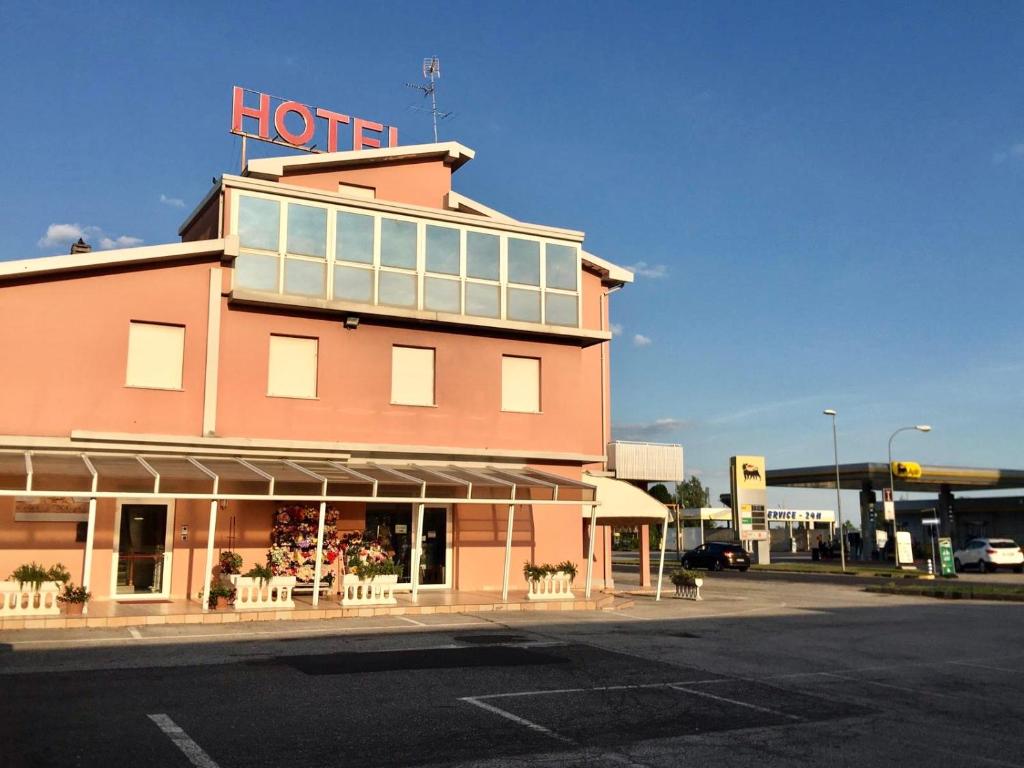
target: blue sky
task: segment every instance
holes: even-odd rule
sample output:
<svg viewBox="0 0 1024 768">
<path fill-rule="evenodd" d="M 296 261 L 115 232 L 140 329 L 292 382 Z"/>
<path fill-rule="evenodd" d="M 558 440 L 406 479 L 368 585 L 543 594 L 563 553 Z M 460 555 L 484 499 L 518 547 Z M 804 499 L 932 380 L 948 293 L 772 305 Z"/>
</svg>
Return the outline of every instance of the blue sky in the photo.
<svg viewBox="0 0 1024 768">
<path fill-rule="evenodd" d="M 523 220 L 584 229 L 589 250 L 623 265 L 639 265 L 637 282 L 613 298 L 613 420 L 621 437 L 683 443 L 688 466 L 718 493 L 726 490 L 730 454 L 764 454 L 770 467 L 831 463 L 831 431 L 823 407 L 838 409 L 842 461 L 884 460 L 887 436 L 897 427 L 927 421 L 935 431 L 897 437 L 899 457 L 955 465 L 1024 467 L 1024 326 L 1021 303 L 1024 181 L 1024 5 L 1017 3 L 359 3 L 229 3 L 23 4 L 0 0 L 4 126 L 0 260 L 66 252 L 66 237 L 78 230 L 99 245 L 167 242 L 216 174 L 238 171 L 238 140 L 228 134 L 231 85 L 236 84 L 400 126 L 402 144 L 430 140 L 429 120 L 409 107 L 422 102 L 404 83 L 418 80 L 423 56 L 442 58 L 441 106 L 454 112 L 441 134 L 476 149 L 478 158 L 456 174 L 457 190 Z M 771 500 L 797 506 L 831 505 L 827 493 L 772 490 Z"/>
</svg>

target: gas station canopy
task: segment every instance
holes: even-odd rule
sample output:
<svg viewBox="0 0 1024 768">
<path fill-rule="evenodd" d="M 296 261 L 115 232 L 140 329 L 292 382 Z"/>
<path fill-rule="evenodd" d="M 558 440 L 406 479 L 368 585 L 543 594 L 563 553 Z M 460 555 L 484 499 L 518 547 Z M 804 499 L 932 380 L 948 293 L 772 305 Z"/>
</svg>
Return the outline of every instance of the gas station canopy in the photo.
<svg viewBox="0 0 1024 768">
<path fill-rule="evenodd" d="M 943 490 L 954 491 L 1024 488 L 1024 469 L 978 468 L 920 465 L 920 477 L 894 476 L 895 491 L 937 493 Z M 836 465 L 766 470 L 766 482 L 768 486 L 776 486 L 814 488 L 836 488 Z M 839 465 L 839 476 L 841 488 L 849 490 L 876 490 L 890 486 L 890 466 L 885 463 L 857 463 Z"/>
</svg>

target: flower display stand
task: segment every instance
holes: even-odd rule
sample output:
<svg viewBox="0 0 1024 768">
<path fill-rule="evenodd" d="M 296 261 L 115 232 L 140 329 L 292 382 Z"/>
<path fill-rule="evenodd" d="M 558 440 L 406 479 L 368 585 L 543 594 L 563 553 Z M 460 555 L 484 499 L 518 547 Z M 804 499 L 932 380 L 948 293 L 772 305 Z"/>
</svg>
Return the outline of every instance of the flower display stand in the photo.
<svg viewBox="0 0 1024 768">
<path fill-rule="evenodd" d="M 700 594 L 700 589 L 704 580 L 699 578 L 694 580 L 693 584 L 684 584 L 676 585 L 675 597 L 697 601 L 703 600 Z"/>
<path fill-rule="evenodd" d="M 20 584 L 16 581 L 0 581 L 0 619 L 7 617 L 20 617 L 51 616 L 60 614 L 60 608 L 57 598 L 60 593 L 61 583 L 56 581 L 50 581 L 42 582 L 37 589 L 34 584 L 28 583 Z"/>
<path fill-rule="evenodd" d="M 559 571 L 540 578 L 529 579 L 527 598 L 531 600 L 571 600 L 575 598 L 572 589 L 573 579 L 571 575 L 563 571 Z"/>
<path fill-rule="evenodd" d="M 383 606 L 396 605 L 397 601 L 393 593 L 398 580 L 398 575 L 376 576 L 370 579 L 361 579 L 355 574 L 345 574 L 342 581 L 341 606 L 348 607 Z"/>
<path fill-rule="evenodd" d="M 295 576 L 273 576 L 267 581 L 259 578 L 237 575 L 230 575 L 230 580 L 236 591 L 234 606 L 235 610 L 251 610 L 255 609 L 272 610 L 293 609 L 295 605 L 292 594 L 295 587 L 296 580 Z"/>
</svg>

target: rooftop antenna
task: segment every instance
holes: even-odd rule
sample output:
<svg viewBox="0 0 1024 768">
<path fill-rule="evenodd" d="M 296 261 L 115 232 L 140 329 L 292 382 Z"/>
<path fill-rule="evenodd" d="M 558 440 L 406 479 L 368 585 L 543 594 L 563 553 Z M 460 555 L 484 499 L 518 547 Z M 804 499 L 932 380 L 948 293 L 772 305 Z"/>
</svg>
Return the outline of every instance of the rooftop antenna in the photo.
<svg viewBox="0 0 1024 768">
<path fill-rule="evenodd" d="M 437 83 L 441 76 L 439 58 L 435 56 L 428 58 L 424 58 L 422 68 L 423 78 L 429 82 L 422 84 L 406 83 L 407 87 L 413 88 L 421 91 L 425 97 L 429 97 L 431 101 L 431 106 L 429 110 L 432 116 L 434 144 L 438 142 L 438 121 L 451 116 L 452 112 L 442 112 L 438 110 L 436 101 Z M 415 107 L 413 109 L 425 109 Z"/>
</svg>

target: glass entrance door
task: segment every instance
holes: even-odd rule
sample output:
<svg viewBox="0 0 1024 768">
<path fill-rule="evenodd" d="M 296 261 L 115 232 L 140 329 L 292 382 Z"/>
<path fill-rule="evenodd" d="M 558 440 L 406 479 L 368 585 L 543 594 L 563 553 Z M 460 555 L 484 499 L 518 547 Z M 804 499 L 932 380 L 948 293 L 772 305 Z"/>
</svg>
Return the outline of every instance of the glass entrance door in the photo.
<svg viewBox="0 0 1024 768">
<path fill-rule="evenodd" d="M 116 596 L 157 596 L 166 594 L 165 583 L 167 576 L 165 565 L 168 530 L 168 506 L 164 504 L 125 504 L 120 505 L 120 519 L 116 569 Z"/>
<path fill-rule="evenodd" d="M 385 549 L 393 552 L 393 560 L 402 567 L 399 584 L 411 585 L 411 552 L 414 540 L 413 535 L 415 506 L 406 504 L 377 504 L 366 506 L 366 534 L 380 540 Z M 423 519 L 423 529 L 421 533 L 422 555 L 420 562 L 420 586 L 450 587 L 451 557 L 449 528 L 450 522 L 448 507 L 425 507 Z"/>
</svg>

